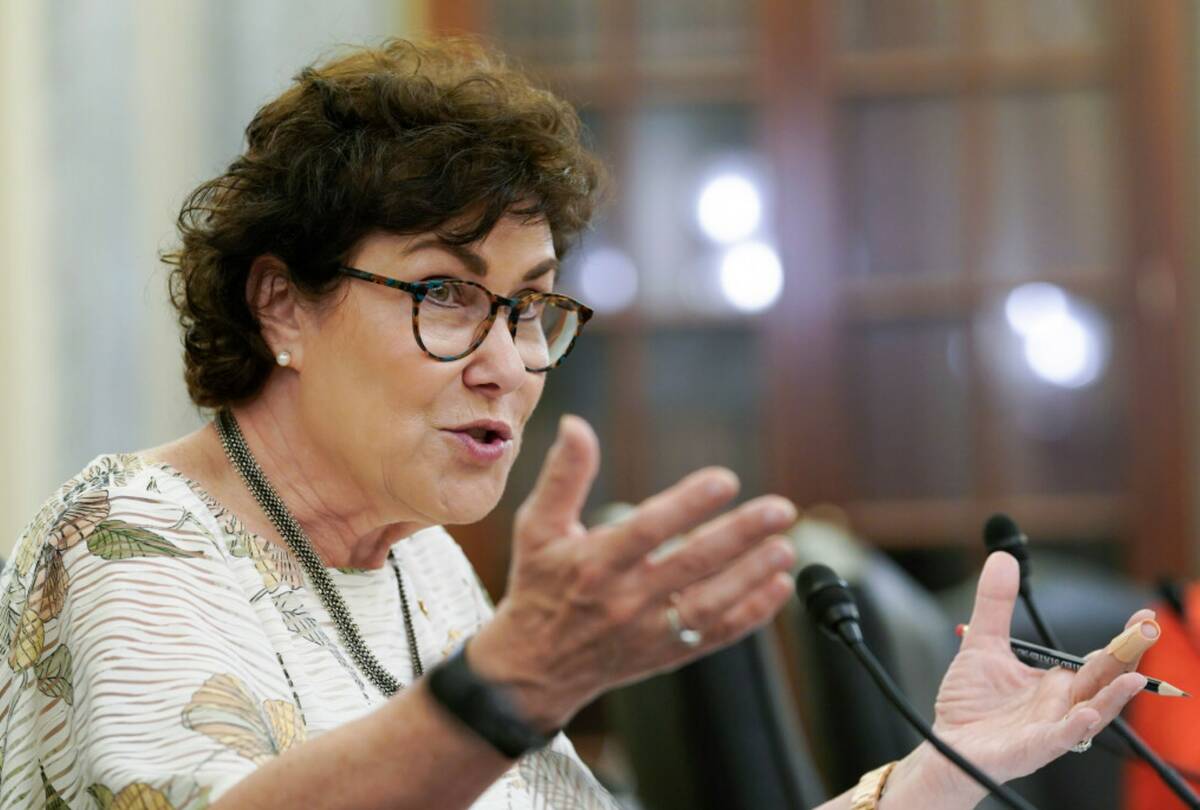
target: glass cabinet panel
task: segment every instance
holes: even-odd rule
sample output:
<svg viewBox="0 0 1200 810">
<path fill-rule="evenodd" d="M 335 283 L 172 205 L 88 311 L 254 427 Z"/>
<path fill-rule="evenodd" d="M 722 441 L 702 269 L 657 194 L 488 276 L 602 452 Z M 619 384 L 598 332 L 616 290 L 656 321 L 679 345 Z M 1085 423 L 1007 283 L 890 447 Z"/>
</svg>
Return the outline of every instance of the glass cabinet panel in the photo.
<svg viewBox="0 0 1200 810">
<path fill-rule="evenodd" d="M 739 0 L 639 0 L 636 4 L 636 25 L 639 60 L 645 65 L 664 65 L 704 61 L 724 61 L 754 58 L 756 41 L 755 24 L 755 4 Z"/>
<path fill-rule="evenodd" d="M 948 99 L 858 101 L 845 106 L 842 121 L 843 194 L 847 202 L 845 230 L 847 240 L 844 257 L 848 273 L 958 274 L 963 266 L 962 133 L 960 105 Z"/>
<path fill-rule="evenodd" d="M 993 52 L 1015 54 L 1039 49 L 1073 47 L 1085 48 L 1102 45 L 1107 38 L 1105 8 L 1111 0 L 982 0 L 982 7 L 986 49 Z"/>
<path fill-rule="evenodd" d="M 727 466 L 738 474 L 746 497 L 760 494 L 764 431 L 757 415 L 761 413 L 761 397 L 766 386 L 755 332 L 735 327 L 723 329 L 670 330 L 649 337 L 643 371 L 650 422 L 645 452 L 651 471 L 649 479 L 654 491 L 670 485 L 696 469 L 715 464 Z"/>
<path fill-rule="evenodd" d="M 757 201 L 758 215 L 740 241 L 770 238 L 766 230 L 769 224 L 767 174 L 751 152 L 755 137 L 751 110 L 741 105 L 680 106 L 644 108 L 633 122 L 626 173 L 617 177 L 623 211 L 619 214 L 628 225 L 629 251 L 643 281 L 639 303 L 642 316 L 653 320 L 699 314 L 728 315 L 731 309 L 722 295 L 719 276 L 721 262 L 731 245 L 720 241 L 730 234 L 722 231 L 735 218 L 744 218 L 747 204 L 744 193 L 718 195 L 715 218 L 716 237 L 707 230 L 698 208 L 708 183 L 722 176 L 742 178 Z"/>
<path fill-rule="evenodd" d="M 968 408 L 967 357 L 963 326 L 958 323 L 916 321 L 858 328 L 849 343 L 850 356 L 845 368 L 854 448 L 855 489 L 860 497 L 885 499 L 962 497 L 971 491 L 972 446 Z"/>
<path fill-rule="evenodd" d="M 552 66 L 597 63 L 600 56 L 601 6 L 592 0 L 491 0 L 490 5 L 490 32 L 502 45 L 505 51 L 530 66 Z"/>
<path fill-rule="evenodd" d="M 834 5 L 839 45 L 846 51 L 873 51 L 952 48 L 958 45 L 963 3 L 953 0 L 838 0 Z"/>
<path fill-rule="evenodd" d="M 994 135 L 991 141 L 991 193 L 983 268 L 989 275 L 1020 278 L 1038 276 L 1050 271 L 1101 272 L 1111 268 L 1118 258 L 1115 170 L 1117 162 L 1112 101 L 1107 93 L 1082 90 L 1066 93 L 1035 93 L 999 97 L 994 103 Z"/>
</svg>

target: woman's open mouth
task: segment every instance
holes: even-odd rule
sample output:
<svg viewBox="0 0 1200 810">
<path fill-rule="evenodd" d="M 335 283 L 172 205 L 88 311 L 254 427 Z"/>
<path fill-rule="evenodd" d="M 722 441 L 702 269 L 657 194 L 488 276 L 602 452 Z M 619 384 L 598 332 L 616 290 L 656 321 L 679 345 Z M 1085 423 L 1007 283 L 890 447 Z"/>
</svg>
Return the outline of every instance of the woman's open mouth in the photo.
<svg viewBox="0 0 1200 810">
<path fill-rule="evenodd" d="M 473 461 L 484 463 L 494 462 L 502 457 L 512 445 L 512 431 L 506 424 L 499 422 L 477 422 L 443 431 L 455 438 L 468 457 Z"/>
</svg>

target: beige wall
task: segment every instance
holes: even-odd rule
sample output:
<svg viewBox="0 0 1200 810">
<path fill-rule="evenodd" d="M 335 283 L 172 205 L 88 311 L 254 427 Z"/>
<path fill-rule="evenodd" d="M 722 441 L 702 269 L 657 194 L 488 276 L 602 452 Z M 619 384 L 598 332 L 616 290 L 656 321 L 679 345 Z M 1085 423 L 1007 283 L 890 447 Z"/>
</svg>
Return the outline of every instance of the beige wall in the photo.
<svg viewBox="0 0 1200 810">
<path fill-rule="evenodd" d="M 41 60 L 41 17 L 34 4 L 23 0 L 0 0 L 0 129 L 0 393 L 0 539 L 0 549 L 6 548 L 20 521 L 44 497 L 51 465 L 42 448 L 57 419 L 54 376 L 46 371 L 57 361 L 54 330 L 49 320 L 54 305 L 37 275 L 42 257 L 41 249 L 48 239 L 48 200 L 42 180 L 48 159 L 44 135 L 45 116 L 36 73 Z"/>
</svg>

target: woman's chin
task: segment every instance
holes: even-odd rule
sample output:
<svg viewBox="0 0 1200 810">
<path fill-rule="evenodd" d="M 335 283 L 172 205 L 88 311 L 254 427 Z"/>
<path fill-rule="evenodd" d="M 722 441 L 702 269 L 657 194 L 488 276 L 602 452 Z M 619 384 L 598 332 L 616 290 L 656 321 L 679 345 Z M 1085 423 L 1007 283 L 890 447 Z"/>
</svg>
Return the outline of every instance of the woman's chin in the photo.
<svg viewBox="0 0 1200 810">
<path fill-rule="evenodd" d="M 443 525 L 467 525 L 480 522 L 495 509 L 499 501 L 502 491 L 496 493 L 494 497 L 490 497 L 489 493 L 473 490 L 460 498 L 443 505 L 440 522 Z"/>
<path fill-rule="evenodd" d="M 476 524 L 482 521 L 493 510 L 482 510 L 477 513 L 465 514 L 460 512 L 441 521 L 439 525 L 448 526 L 459 526 Z"/>
</svg>

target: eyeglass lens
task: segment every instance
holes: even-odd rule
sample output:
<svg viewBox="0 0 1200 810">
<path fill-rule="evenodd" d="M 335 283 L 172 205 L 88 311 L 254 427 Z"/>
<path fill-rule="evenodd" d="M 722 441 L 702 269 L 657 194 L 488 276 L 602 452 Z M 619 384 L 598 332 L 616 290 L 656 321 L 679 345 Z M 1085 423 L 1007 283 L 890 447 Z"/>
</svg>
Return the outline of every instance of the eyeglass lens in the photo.
<svg viewBox="0 0 1200 810">
<path fill-rule="evenodd" d="M 431 354 L 447 359 L 461 356 L 482 340 L 483 333 L 490 311 L 490 299 L 482 288 L 466 282 L 448 282 L 429 290 L 418 307 L 418 328 L 422 343 Z M 540 370 L 553 365 L 565 354 L 576 332 L 578 312 L 558 305 L 552 300 L 542 299 L 520 308 L 514 342 L 526 367 L 532 370 Z"/>
</svg>

